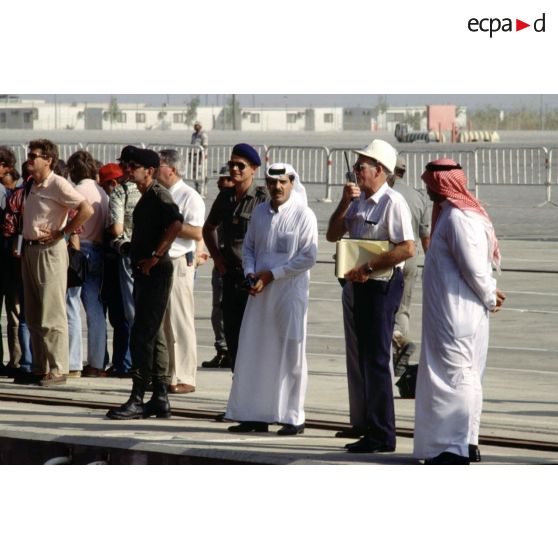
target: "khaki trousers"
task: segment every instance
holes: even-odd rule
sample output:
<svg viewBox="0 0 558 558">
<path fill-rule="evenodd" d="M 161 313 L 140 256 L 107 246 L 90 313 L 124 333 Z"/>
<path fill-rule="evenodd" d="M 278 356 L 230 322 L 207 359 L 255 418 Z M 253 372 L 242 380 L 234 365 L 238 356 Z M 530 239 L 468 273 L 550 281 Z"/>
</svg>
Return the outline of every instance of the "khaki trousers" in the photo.
<svg viewBox="0 0 558 558">
<path fill-rule="evenodd" d="M 181 384 L 196 385 L 197 360 L 197 343 L 194 322 L 194 284 L 195 266 L 188 266 L 185 257 L 180 257 L 172 260 L 174 269 L 173 274 L 173 283 L 163 323 L 169 358 L 169 376 L 171 385 Z"/>
<path fill-rule="evenodd" d="M 67 374 L 69 369 L 69 351 L 68 328 L 66 310 L 66 296 L 68 261 L 67 245 L 62 239 L 52 244 L 25 246 L 22 261 L 22 273 L 24 289 L 25 317 L 30 334 L 33 357 L 33 373 L 46 373 Z"/>
</svg>

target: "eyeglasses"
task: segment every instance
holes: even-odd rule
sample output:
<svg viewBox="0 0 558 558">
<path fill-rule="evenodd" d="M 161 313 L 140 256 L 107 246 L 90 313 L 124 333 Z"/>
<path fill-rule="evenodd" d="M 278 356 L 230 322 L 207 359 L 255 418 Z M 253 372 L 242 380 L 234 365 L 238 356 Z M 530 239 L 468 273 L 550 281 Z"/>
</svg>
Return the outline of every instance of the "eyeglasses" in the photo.
<svg viewBox="0 0 558 558">
<path fill-rule="evenodd" d="M 136 170 L 143 167 L 144 165 L 134 162 L 128 162 L 126 166 L 130 169 L 132 170 Z"/>
<path fill-rule="evenodd" d="M 37 158 L 41 158 L 45 159 L 48 158 L 44 156 L 44 155 L 31 152 L 27 154 L 27 160 L 32 161 L 36 160 Z"/>
<path fill-rule="evenodd" d="M 246 167 L 247 166 L 246 164 L 241 162 L 229 161 L 227 164 L 230 170 L 234 169 L 236 167 L 240 170 L 238 171 L 243 171 Z"/>
<path fill-rule="evenodd" d="M 353 169 L 357 172 L 362 172 L 366 167 L 370 167 L 373 168 L 377 166 L 377 162 L 376 164 L 366 163 L 357 163 L 353 165 Z"/>
</svg>

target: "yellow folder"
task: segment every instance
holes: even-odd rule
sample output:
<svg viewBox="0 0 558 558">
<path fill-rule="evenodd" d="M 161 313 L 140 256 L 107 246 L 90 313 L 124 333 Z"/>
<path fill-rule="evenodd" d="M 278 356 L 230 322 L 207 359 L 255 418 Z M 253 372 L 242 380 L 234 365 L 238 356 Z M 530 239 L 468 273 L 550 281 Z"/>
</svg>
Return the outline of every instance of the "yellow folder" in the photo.
<svg viewBox="0 0 558 558">
<path fill-rule="evenodd" d="M 336 242 L 335 271 L 336 277 L 341 278 L 350 270 L 367 262 L 373 262 L 378 255 L 392 250 L 393 244 L 388 241 L 353 239 L 342 239 Z M 390 279 L 393 273 L 393 268 L 377 270 L 370 274 L 370 279 Z"/>
</svg>

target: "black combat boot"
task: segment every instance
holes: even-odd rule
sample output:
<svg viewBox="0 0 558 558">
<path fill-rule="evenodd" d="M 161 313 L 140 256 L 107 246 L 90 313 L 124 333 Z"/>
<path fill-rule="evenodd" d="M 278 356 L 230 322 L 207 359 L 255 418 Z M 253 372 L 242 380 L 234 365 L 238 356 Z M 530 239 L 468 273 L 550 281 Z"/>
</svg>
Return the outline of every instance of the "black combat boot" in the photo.
<svg viewBox="0 0 558 558">
<path fill-rule="evenodd" d="M 171 418 L 171 410 L 168 398 L 168 385 L 155 378 L 153 381 L 153 393 L 151 398 L 143 407 L 143 418 L 148 418 L 154 416 L 158 418 Z"/>
<path fill-rule="evenodd" d="M 145 392 L 144 384 L 134 379 L 131 395 L 127 402 L 117 409 L 110 409 L 105 416 L 110 419 L 123 420 L 143 418 L 144 412 L 144 407 L 143 400 Z"/>
<path fill-rule="evenodd" d="M 208 361 L 202 362 L 202 368 L 231 368 L 231 363 L 229 354 L 226 349 L 219 349 L 217 353 L 214 358 Z"/>
</svg>

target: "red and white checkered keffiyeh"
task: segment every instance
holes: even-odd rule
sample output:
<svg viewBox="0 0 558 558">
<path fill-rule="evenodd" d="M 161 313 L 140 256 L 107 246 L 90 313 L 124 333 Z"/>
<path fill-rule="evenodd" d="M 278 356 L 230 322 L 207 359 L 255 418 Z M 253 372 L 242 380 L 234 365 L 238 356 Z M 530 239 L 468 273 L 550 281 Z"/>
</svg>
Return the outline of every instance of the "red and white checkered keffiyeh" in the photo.
<svg viewBox="0 0 558 558">
<path fill-rule="evenodd" d="M 492 264 L 500 271 L 501 256 L 498 242 L 491 219 L 480 203 L 467 189 L 467 177 L 461 168 L 438 170 L 429 170 L 429 166 L 448 167 L 458 167 L 457 163 L 450 159 L 441 159 L 430 162 L 421 178 L 430 190 L 446 198 L 452 205 L 465 212 L 479 216 L 485 228 L 490 245 Z M 432 213 L 432 232 L 434 231 L 435 225 L 441 211 L 440 203 L 434 202 Z"/>
</svg>

